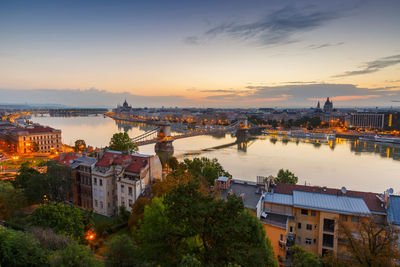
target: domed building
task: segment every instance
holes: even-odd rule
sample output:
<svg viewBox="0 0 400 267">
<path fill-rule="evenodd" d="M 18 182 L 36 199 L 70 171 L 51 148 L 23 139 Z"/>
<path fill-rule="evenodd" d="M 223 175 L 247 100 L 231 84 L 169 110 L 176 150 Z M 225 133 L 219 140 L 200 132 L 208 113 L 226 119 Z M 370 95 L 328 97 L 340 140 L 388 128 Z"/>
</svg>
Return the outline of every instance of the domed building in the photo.
<svg viewBox="0 0 400 267">
<path fill-rule="evenodd" d="M 129 105 L 126 100 L 125 100 L 122 106 L 118 105 L 116 109 L 113 110 L 113 112 L 118 113 L 131 113 L 132 110 L 132 106 Z"/>
<path fill-rule="evenodd" d="M 333 110 L 333 102 L 329 100 L 329 97 L 327 97 L 327 99 L 324 105 L 323 110 L 326 113 L 331 113 Z"/>
</svg>

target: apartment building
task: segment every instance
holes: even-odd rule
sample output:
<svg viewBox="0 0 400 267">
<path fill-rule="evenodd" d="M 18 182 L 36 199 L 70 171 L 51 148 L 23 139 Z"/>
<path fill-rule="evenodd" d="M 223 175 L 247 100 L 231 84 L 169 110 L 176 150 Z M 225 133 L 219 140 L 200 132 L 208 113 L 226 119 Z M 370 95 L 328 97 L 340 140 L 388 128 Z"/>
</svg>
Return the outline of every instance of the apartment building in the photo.
<svg viewBox="0 0 400 267">
<path fill-rule="evenodd" d="M 92 171 L 94 167 L 97 160 L 96 158 L 84 156 L 80 156 L 75 158 L 70 166 L 72 169 L 72 185 L 73 201 L 74 205 L 78 206 L 84 209 L 93 210 L 92 181 Z"/>
<path fill-rule="evenodd" d="M 298 245 L 304 248 L 308 251 L 319 255 L 323 255 L 330 252 L 340 256 L 345 248 L 345 244 L 339 233 L 339 227 L 343 225 L 350 229 L 358 227 L 358 223 L 362 220 L 368 220 L 372 218 L 376 223 L 385 223 L 386 215 L 385 202 L 380 194 L 354 191 L 349 191 L 344 188 L 340 189 L 334 189 L 332 188 L 270 183 L 266 192 L 262 195 L 263 209 L 260 214 L 260 220 L 264 225 L 267 235 L 270 239 L 275 253 L 278 257 L 279 261 L 282 266 L 289 264 L 290 254 L 290 247 L 294 245 Z"/>
<path fill-rule="evenodd" d="M 107 150 L 100 157 L 92 170 L 93 206 L 94 212 L 108 216 L 115 215 L 118 211 L 118 207 L 123 205 L 129 210 L 131 210 L 131 206 L 141 194 L 143 194 L 150 183 L 161 178 L 162 170 L 162 166 L 158 156 L 125 153 L 117 151 Z"/>
<path fill-rule="evenodd" d="M 62 150 L 61 130 L 54 129 L 50 127 L 41 126 L 35 125 L 37 126 L 31 126 L 24 128 L 15 128 L 7 131 L 6 136 L 6 141 L 10 146 L 10 148 L 18 153 L 22 154 L 35 152 L 44 153 L 48 153 L 60 151 Z"/>
</svg>

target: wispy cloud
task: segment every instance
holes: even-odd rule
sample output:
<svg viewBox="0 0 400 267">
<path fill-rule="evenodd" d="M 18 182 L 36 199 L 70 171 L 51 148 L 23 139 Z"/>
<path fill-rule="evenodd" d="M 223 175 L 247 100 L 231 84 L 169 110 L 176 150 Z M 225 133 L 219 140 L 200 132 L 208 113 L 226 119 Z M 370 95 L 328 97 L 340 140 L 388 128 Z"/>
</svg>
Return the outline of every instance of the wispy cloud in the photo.
<svg viewBox="0 0 400 267">
<path fill-rule="evenodd" d="M 381 97 L 380 95 L 347 95 L 343 96 L 339 96 L 331 97 L 330 99 L 333 101 L 339 101 L 337 102 L 347 101 L 362 100 L 374 98 Z M 325 98 L 309 98 L 306 100 L 315 101 L 325 101 Z"/>
<path fill-rule="evenodd" d="M 295 38 L 295 34 L 306 32 L 322 26 L 327 23 L 344 15 L 342 10 L 318 10 L 314 7 L 299 8 L 291 6 L 288 6 L 274 11 L 255 21 L 246 23 L 242 22 L 225 22 L 206 31 L 202 37 L 206 38 L 212 38 L 223 35 L 240 40 L 251 41 L 255 41 L 260 45 L 264 46 L 291 43 L 299 41 Z M 198 44 L 201 37 L 195 36 L 185 38 L 185 42 L 189 44 Z M 328 46 L 330 44 L 323 44 L 320 48 Z"/>
<path fill-rule="evenodd" d="M 330 47 L 336 46 L 340 46 L 344 44 L 344 42 L 340 42 L 336 43 L 326 43 L 318 45 L 312 44 L 314 45 L 309 45 L 308 48 L 313 49 L 318 49 Z"/>
<path fill-rule="evenodd" d="M 400 55 L 393 55 L 365 63 L 360 70 L 352 71 L 348 71 L 342 74 L 336 75 L 333 77 L 343 77 L 359 75 L 373 73 L 385 68 L 395 65 L 400 63 Z"/>
</svg>

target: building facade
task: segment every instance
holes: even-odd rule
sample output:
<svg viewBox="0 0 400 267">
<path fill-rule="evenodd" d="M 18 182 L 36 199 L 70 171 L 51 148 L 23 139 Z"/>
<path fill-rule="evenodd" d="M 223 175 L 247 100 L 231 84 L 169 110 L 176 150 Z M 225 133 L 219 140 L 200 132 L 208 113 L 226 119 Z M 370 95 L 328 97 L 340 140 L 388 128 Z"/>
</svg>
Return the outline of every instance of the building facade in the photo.
<svg viewBox="0 0 400 267">
<path fill-rule="evenodd" d="M 98 159 L 91 157 L 82 156 L 76 158 L 70 166 L 72 169 L 72 183 L 73 201 L 74 205 L 78 206 L 84 209 L 91 210 L 93 209 L 93 198 L 92 191 L 93 193 L 92 182 L 92 171 Z"/>
<path fill-rule="evenodd" d="M 50 153 L 55 152 L 62 151 L 61 130 L 54 129 L 50 127 L 38 126 L 31 126 L 24 128 L 16 128 L 9 130 L 6 134 L 6 141 L 10 146 L 12 150 L 18 153 L 23 154 L 35 152 L 44 153 Z"/>
<path fill-rule="evenodd" d="M 352 113 L 347 117 L 346 121 L 346 125 L 350 127 L 361 128 L 373 128 L 380 129 L 384 128 L 385 124 L 385 116 L 384 114 L 374 113 L 361 112 L 357 113 Z"/>
<path fill-rule="evenodd" d="M 116 151 L 107 150 L 100 157 L 94 166 L 92 173 L 93 203 L 93 208 L 94 212 L 107 216 L 114 216 L 118 211 L 118 207 L 124 205 L 130 211 L 131 207 L 138 197 L 144 193 L 146 189 L 153 181 L 161 179 L 162 171 L 162 166 L 158 156 L 124 153 Z"/>
</svg>

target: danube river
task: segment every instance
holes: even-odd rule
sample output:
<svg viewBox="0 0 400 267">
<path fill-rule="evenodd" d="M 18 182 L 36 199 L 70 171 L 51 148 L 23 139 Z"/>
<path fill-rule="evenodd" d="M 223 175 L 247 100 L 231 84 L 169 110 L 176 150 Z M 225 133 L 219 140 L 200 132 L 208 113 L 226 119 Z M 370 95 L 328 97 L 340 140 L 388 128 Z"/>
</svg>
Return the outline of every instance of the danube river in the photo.
<svg viewBox="0 0 400 267">
<path fill-rule="evenodd" d="M 244 143 L 237 142 L 236 138 L 230 134 L 220 134 L 216 136 L 197 136 L 174 141 L 175 155 L 178 159 L 202 156 L 212 158 L 217 158 L 224 168 L 232 174 L 234 178 L 255 181 L 257 175 L 264 176 L 275 175 L 280 168 L 288 169 L 294 172 L 299 178 L 299 183 L 340 188 L 344 185 L 347 189 L 377 192 L 382 192 L 390 187 L 394 188 L 395 192 L 400 192 L 400 146 L 377 144 L 352 140 L 338 139 L 332 142 L 299 139 L 295 140 L 264 136 L 255 137 Z M 106 146 L 114 133 L 120 131 L 127 131 L 131 138 L 155 127 L 150 125 L 117 122 L 112 119 L 101 116 L 79 117 L 60 117 L 39 116 L 32 117 L 32 121 L 62 130 L 62 139 L 65 144 L 73 145 L 76 139 L 84 139 L 89 146 L 102 147 Z M 139 147 L 139 153 L 154 154 L 154 144 Z"/>
</svg>

